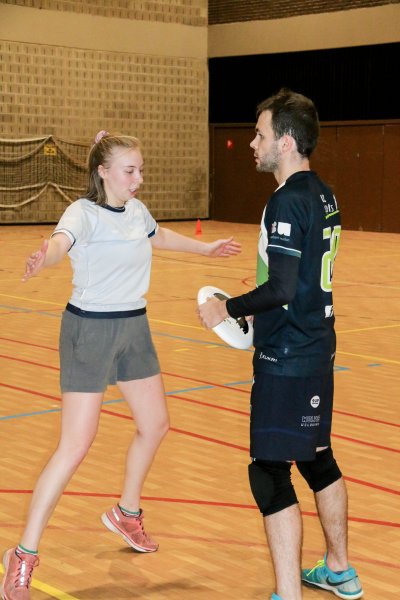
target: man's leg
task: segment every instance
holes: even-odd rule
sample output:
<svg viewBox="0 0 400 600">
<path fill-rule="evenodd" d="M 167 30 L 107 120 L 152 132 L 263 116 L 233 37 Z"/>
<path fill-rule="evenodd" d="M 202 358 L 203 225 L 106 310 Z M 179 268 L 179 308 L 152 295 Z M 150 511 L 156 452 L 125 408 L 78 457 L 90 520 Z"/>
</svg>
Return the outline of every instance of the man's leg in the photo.
<svg viewBox="0 0 400 600">
<path fill-rule="evenodd" d="M 345 571 L 348 567 L 347 543 L 348 539 L 347 512 L 348 503 L 347 500 L 347 492 L 344 480 L 340 478 L 329 486 L 320 491 L 315 493 L 315 499 L 319 517 L 326 541 L 327 555 L 326 565 L 333 571 Z"/>
<path fill-rule="evenodd" d="M 349 565 L 347 554 L 348 537 L 347 518 L 347 493 L 345 484 L 330 447 L 319 449 L 315 460 L 310 462 L 297 462 L 297 467 L 313 491 L 321 524 L 325 537 L 327 551 L 323 560 L 318 561 L 314 568 L 302 570 L 302 581 L 307 585 L 331 591 L 337 596 L 349 600 L 355 600 L 363 596 L 363 591 L 356 570 Z"/>
<path fill-rule="evenodd" d="M 301 557 L 302 535 L 302 520 L 298 503 L 293 505 L 281 511 L 264 517 L 264 524 L 274 569 L 276 581 L 276 593 L 284 600 L 301 600 Z"/>
<path fill-rule="evenodd" d="M 284 600 L 301 600 L 301 565 L 300 561 L 302 540 L 302 521 L 296 495 L 291 480 L 291 463 L 284 461 L 264 461 L 254 460 L 249 466 L 249 480 L 253 495 L 264 518 L 264 524 L 274 569 L 276 581 L 277 594 Z"/>
<path fill-rule="evenodd" d="M 334 458 L 331 447 L 317 448 L 317 455 L 314 461 L 297 462 L 297 467 L 309 486 L 313 490 L 318 513 L 326 542 L 329 567 L 335 571 L 339 571 L 348 569 L 347 554 L 347 492 L 341 472 Z"/>
</svg>

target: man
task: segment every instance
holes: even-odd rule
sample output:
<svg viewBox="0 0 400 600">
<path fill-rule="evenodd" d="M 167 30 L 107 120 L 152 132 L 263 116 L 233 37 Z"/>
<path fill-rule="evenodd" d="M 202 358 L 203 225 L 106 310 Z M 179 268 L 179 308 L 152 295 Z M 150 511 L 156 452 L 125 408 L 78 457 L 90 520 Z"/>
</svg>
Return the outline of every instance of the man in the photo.
<svg viewBox="0 0 400 600">
<path fill-rule="evenodd" d="M 301 600 L 301 583 L 331 591 L 340 598 L 360 599 L 363 594 L 356 572 L 347 562 L 347 493 L 341 473 L 333 456 L 330 440 L 333 396 L 333 368 L 336 344 L 332 295 L 332 273 L 341 233 L 339 208 L 331 191 L 310 168 L 309 158 L 317 143 L 319 132 L 318 115 L 312 100 L 284 88 L 258 105 L 256 135 L 250 145 L 254 152 L 257 172 L 273 172 L 278 184 L 263 213 L 258 249 L 257 288 L 246 294 L 224 301 L 214 298 L 201 305 L 198 310 L 201 322 L 207 329 L 215 326 L 230 315 L 235 318 L 254 315 L 254 379 L 251 396 L 249 481 L 255 500 L 262 514 L 276 579 L 276 592 L 270 600 Z M 326 543 L 326 556 L 312 569 L 301 571 L 302 520 L 290 473 L 293 461 L 313 491 Z"/>
</svg>

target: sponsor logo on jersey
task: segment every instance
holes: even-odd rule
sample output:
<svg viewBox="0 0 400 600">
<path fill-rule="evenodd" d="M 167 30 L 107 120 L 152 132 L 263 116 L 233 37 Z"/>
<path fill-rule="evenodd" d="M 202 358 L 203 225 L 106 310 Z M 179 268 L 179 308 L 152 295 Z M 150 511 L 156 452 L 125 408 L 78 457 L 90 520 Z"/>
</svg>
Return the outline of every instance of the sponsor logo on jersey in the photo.
<svg viewBox="0 0 400 600">
<path fill-rule="evenodd" d="M 259 359 L 269 361 L 274 363 L 278 363 L 277 358 L 265 355 L 263 352 L 260 352 Z"/>
<path fill-rule="evenodd" d="M 278 222 L 278 226 L 277 228 L 278 234 L 283 235 L 289 237 L 291 232 L 291 224 L 288 223 Z"/>
<path fill-rule="evenodd" d="M 290 237 L 291 229 L 291 224 L 282 222 L 273 222 L 271 226 L 271 234 L 278 233 L 278 235 L 284 236 L 286 237 Z"/>
</svg>

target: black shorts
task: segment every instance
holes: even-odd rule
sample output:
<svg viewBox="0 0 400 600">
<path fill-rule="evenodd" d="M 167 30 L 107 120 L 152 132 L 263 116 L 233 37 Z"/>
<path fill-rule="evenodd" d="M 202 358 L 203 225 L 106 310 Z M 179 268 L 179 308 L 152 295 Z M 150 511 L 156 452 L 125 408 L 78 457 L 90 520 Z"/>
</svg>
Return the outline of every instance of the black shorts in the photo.
<svg viewBox="0 0 400 600">
<path fill-rule="evenodd" d="M 272 375 L 267 373 L 255 373 L 251 396 L 250 437 L 250 454 L 252 458 L 277 461 L 303 461 L 314 460 L 317 447 L 330 446 L 330 441 L 333 401 L 333 366 L 325 376 L 309 377 L 293 377 Z"/>
</svg>

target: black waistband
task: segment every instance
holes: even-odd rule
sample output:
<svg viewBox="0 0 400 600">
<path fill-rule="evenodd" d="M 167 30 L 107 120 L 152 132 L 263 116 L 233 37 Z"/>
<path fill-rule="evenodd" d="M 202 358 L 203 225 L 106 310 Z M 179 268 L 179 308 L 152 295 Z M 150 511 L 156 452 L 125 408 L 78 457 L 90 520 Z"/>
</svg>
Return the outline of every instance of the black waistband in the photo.
<svg viewBox="0 0 400 600">
<path fill-rule="evenodd" d="M 142 315 L 146 313 L 146 309 L 145 307 L 137 309 L 125 311 L 98 312 L 94 311 L 86 311 L 79 308 L 69 303 L 66 306 L 66 310 L 76 315 L 86 318 L 104 319 L 119 318 L 127 318 Z"/>
</svg>

